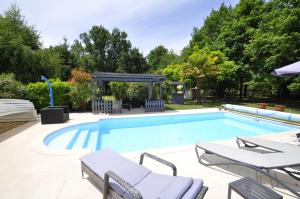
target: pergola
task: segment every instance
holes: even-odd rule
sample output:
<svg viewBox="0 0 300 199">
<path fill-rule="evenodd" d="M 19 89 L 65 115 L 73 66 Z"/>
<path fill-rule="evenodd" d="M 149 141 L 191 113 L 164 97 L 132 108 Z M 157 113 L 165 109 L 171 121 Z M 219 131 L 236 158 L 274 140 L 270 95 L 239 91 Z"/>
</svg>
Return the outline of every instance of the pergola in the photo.
<svg viewBox="0 0 300 199">
<path fill-rule="evenodd" d="M 96 72 L 92 74 L 93 84 L 93 99 L 97 98 L 96 97 L 96 91 L 97 87 L 103 87 L 105 82 L 111 81 L 116 82 L 143 82 L 148 83 L 148 99 L 152 99 L 152 87 L 154 83 L 158 83 L 160 87 L 160 99 L 162 99 L 162 82 L 166 80 L 166 77 L 161 75 L 149 74 L 138 74 L 120 73 L 100 72 Z"/>
</svg>

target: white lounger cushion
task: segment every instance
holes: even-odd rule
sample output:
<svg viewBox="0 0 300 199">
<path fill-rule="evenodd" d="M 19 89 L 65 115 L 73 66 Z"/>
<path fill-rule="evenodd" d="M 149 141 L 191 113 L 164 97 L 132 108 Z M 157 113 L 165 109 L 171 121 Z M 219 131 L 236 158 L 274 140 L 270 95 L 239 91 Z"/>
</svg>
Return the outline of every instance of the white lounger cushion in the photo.
<svg viewBox="0 0 300 199">
<path fill-rule="evenodd" d="M 114 172 L 125 180 L 137 189 L 142 195 L 143 199 L 151 199 L 155 198 L 159 199 L 170 199 L 185 198 L 192 199 L 196 197 L 199 192 L 203 187 L 203 181 L 199 179 L 193 180 L 192 178 L 188 177 L 173 176 L 154 173 L 148 169 L 130 160 L 125 158 L 119 154 L 109 149 L 102 149 L 102 150 L 92 153 L 82 157 L 81 161 L 100 177 L 104 180 L 104 174 L 110 170 Z M 129 199 L 133 197 L 127 192 L 113 180 L 110 180 L 110 186 L 120 195 Z"/>
<path fill-rule="evenodd" d="M 139 182 L 147 175 L 151 172 L 151 171 L 144 167 L 129 160 L 109 149 L 104 149 L 99 151 L 89 154 L 80 158 L 88 167 L 100 177 L 104 180 L 104 174 L 110 170 L 121 176 L 125 180 L 130 184 L 134 186 Z M 126 192 L 113 180 L 109 180 L 111 181 L 110 185 L 118 194 L 122 195 Z"/>
</svg>

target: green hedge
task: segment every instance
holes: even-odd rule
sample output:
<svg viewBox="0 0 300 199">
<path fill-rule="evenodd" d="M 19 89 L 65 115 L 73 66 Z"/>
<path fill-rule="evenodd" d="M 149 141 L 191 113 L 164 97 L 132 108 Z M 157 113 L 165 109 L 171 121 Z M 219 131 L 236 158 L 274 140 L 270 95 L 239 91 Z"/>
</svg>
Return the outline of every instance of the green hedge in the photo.
<svg viewBox="0 0 300 199">
<path fill-rule="evenodd" d="M 35 107 L 39 109 L 49 106 L 50 99 L 49 94 L 48 86 L 47 83 L 43 82 L 37 82 L 35 83 L 31 83 L 27 85 L 27 98 L 34 103 Z M 70 88 L 70 84 L 67 82 L 63 82 L 59 80 L 51 80 L 53 89 L 54 101 L 54 105 L 68 105 L 70 100 L 69 98 Z"/>
</svg>

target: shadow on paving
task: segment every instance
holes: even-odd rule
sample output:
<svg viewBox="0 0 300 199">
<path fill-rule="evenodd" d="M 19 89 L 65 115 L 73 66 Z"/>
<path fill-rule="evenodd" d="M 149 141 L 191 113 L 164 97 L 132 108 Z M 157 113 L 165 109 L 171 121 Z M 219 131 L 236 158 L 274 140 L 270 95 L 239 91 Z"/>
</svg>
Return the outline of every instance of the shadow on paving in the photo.
<svg viewBox="0 0 300 199">
<path fill-rule="evenodd" d="M 209 168 L 216 170 L 219 172 L 225 173 L 229 175 L 232 175 L 238 177 L 249 177 L 253 179 L 259 183 L 263 184 L 273 189 L 281 194 L 284 194 L 297 198 L 296 196 L 268 177 L 253 169 L 238 165 L 233 165 L 229 164 L 233 161 L 227 160 L 229 159 L 222 158 L 212 154 L 205 154 L 203 157 L 204 160 L 211 163 L 228 163 L 228 165 L 209 166 Z M 298 192 L 300 192 L 300 182 L 294 179 L 285 173 L 282 172 L 278 170 L 270 170 L 266 172 L 268 172 L 277 179 L 285 183 L 290 187 L 297 191 Z M 281 190 L 277 189 L 280 188 Z"/>
<path fill-rule="evenodd" d="M 9 138 L 18 134 L 31 127 L 38 123 L 40 123 L 40 119 L 39 119 L 35 121 L 25 122 L 10 122 L 0 123 L 0 142 L 5 141 L 3 140 L 9 139 Z"/>
</svg>

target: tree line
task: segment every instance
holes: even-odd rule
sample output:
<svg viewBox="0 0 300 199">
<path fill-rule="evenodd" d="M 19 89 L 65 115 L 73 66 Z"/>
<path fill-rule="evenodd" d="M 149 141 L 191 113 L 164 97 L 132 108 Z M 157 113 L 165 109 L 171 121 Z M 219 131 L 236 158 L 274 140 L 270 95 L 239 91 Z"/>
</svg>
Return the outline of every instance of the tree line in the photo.
<svg viewBox="0 0 300 199">
<path fill-rule="evenodd" d="M 25 83 L 39 81 L 41 74 L 51 78 L 59 78 L 63 80 L 69 80 L 73 68 L 81 67 L 90 72 L 98 71 L 111 72 L 144 73 L 149 69 L 146 59 L 138 48 L 133 47 L 131 43 L 127 38 L 127 33 L 116 28 L 110 32 L 104 26 L 94 26 L 87 32 L 81 33 L 78 38 L 71 45 L 65 37 L 62 43 L 48 48 L 43 48 L 40 39 L 40 34 L 35 26 L 28 25 L 21 13 L 20 9 L 16 5 L 12 5 L 3 15 L 0 15 L 0 73 L 14 73 L 17 79 Z"/>
<path fill-rule="evenodd" d="M 300 95 L 300 77 L 277 78 L 269 74 L 275 69 L 300 60 L 300 2 L 296 0 L 240 0 L 236 6 L 227 6 L 223 4 L 216 10 L 212 10 L 209 16 L 207 16 L 202 26 L 193 29 L 190 40 L 186 47 L 177 53 L 160 45 L 151 50 L 145 57 L 130 41 L 127 37 L 127 33 L 116 28 L 111 31 L 100 25 L 95 25 L 87 32 L 81 33 L 77 39 L 71 43 L 65 37 L 60 45 L 42 48 L 38 29 L 34 26 L 28 24 L 17 6 L 13 5 L 0 16 L 0 73 L 14 73 L 17 79 L 25 83 L 39 81 L 40 75 L 45 75 L 50 78 L 58 78 L 64 81 L 70 79 L 71 71 L 75 68 L 80 67 L 90 72 L 98 71 L 109 72 L 144 73 L 154 73 L 167 75 L 170 81 L 184 81 L 188 86 L 202 90 L 214 90 L 219 97 L 224 97 L 228 92 L 235 91 L 239 93 L 240 98 L 246 95 L 248 90 L 284 97 L 288 97 L 291 91 L 293 95 Z"/>
<path fill-rule="evenodd" d="M 269 92 L 272 96 L 276 95 L 279 97 L 289 96 L 290 91 L 294 92 L 300 89 L 299 84 L 299 77 L 283 78 L 274 77 L 270 73 L 275 69 L 296 62 L 300 60 L 300 2 L 297 0 L 272 0 L 268 1 L 258 0 L 240 0 L 236 7 L 226 6 L 223 3 L 218 10 L 213 10 L 205 20 L 202 27 L 193 29 L 192 38 L 188 46 L 183 50 L 188 55 L 192 55 L 194 46 L 199 46 L 202 48 L 208 48 L 213 51 L 220 50 L 230 60 L 234 61 L 236 69 L 234 75 L 230 77 L 230 81 L 224 82 L 223 87 L 240 89 L 240 98 L 245 90 L 249 89 L 261 92 Z"/>
</svg>

